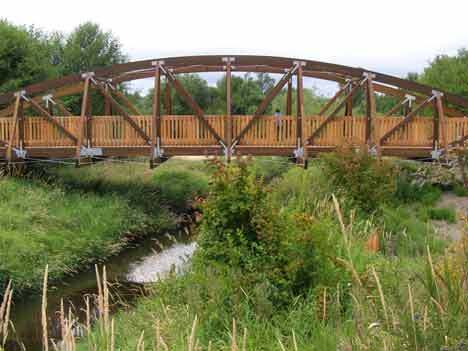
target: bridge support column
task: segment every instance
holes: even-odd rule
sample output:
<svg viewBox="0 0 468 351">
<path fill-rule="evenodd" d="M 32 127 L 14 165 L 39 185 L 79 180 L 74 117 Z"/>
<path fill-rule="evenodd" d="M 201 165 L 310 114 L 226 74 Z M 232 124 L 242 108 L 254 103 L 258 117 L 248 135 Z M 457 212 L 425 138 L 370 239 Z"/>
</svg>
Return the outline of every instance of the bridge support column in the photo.
<svg viewBox="0 0 468 351">
<path fill-rule="evenodd" d="M 304 120 L 303 122 L 304 110 L 304 102 L 303 79 L 303 66 L 305 66 L 305 62 L 297 62 L 298 67 L 296 76 L 297 80 L 297 86 L 296 88 L 297 92 L 296 103 L 297 101 L 296 114 L 296 127 L 297 147 L 295 153 L 296 158 L 296 162 L 301 164 L 305 167 L 307 167 L 307 146 L 304 141 L 303 134 Z"/>
<path fill-rule="evenodd" d="M 161 125 L 161 65 L 164 62 L 156 61 L 153 64 L 155 68 L 154 85 L 153 107 L 152 130 L 151 147 L 150 164 L 150 168 L 154 168 L 156 165 L 160 164 L 162 160 L 161 137 L 161 131 L 160 133 Z"/>
<path fill-rule="evenodd" d="M 433 106 L 434 110 L 433 125 L 433 153 L 438 159 L 439 153 L 438 149 L 445 149 L 445 153 L 447 148 L 449 147 L 448 142 L 447 129 L 445 116 L 442 99 L 443 95 L 441 92 L 433 90 Z M 442 145 L 440 142 L 440 136 L 442 136 Z"/>
<path fill-rule="evenodd" d="M 373 126 L 373 120 L 376 114 L 376 106 L 374 90 L 373 81 L 375 75 L 370 73 L 366 73 L 363 75 L 367 78 L 366 83 L 366 90 L 365 88 L 366 96 L 366 114 L 365 137 L 365 141 L 368 147 L 372 147 L 375 142 Z"/>
<path fill-rule="evenodd" d="M 232 63 L 236 59 L 233 57 L 224 57 L 223 62 L 225 63 L 226 77 L 226 115 L 224 123 L 225 123 L 224 127 L 225 127 L 224 133 L 225 147 L 224 145 L 226 161 L 230 163 L 233 151 L 232 136 L 232 114 L 231 116 L 232 108 L 232 88 L 231 79 Z"/>
<path fill-rule="evenodd" d="M 286 116 L 291 116 L 292 114 L 292 79 L 289 79 L 287 86 L 286 106 L 285 112 Z"/>
<path fill-rule="evenodd" d="M 81 162 L 81 148 L 83 144 L 87 144 L 88 119 L 87 115 L 89 111 L 88 104 L 89 106 L 89 91 L 91 80 L 94 76 L 94 73 L 90 72 L 89 73 L 85 73 L 81 76 L 84 80 L 84 85 L 82 97 L 81 111 L 80 116 L 80 121 L 78 133 L 78 138 L 76 146 L 76 166 L 80 168 Z"/>
</svg>

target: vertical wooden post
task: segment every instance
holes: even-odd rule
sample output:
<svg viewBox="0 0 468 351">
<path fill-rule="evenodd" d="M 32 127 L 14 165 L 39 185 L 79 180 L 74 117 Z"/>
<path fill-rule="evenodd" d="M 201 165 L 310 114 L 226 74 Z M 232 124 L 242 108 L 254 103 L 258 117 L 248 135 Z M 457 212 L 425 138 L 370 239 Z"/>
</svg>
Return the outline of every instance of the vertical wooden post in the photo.
<svg viewBox="0 0 468 351">
<path fill-rule="evenodd" d="M 86 137 L 87 126 L 86 125 L 87 119 L 86 115 L 87 115 L 88 108 L 87 106 L 89 102 L 88 95 L 89 97 L 89 91 L 90 81 L 94 73 L 86 73 L 82 75 L 82 76 L 85 81 L 84 83 L 84 87 L 82 96 L 82 100 L 80 116 L 80 120 L 78 132 L 78 141 L 76 147 L 76 166 L 79 167 L 80 165 L 81 151 L 81 147 Z"/>
<path fill-rule="evenodd" d="M 303 126 L 304 104 L 303 79 L 303 67 L 302 69 L 303 63 L 298 61 L 297 80 L 297 96 L 296 125 L 297 151 L 302 150 L 302 157 L 298 157 L 298 162 L 303 163 L 305 166 L 307 157 L 306 152 L 306 146 L 303 139 Z"/>
<path fill-rule="evenodd" d="M 437 123 L 437 133 L 435 128 L 434 131 L 433 148 L 438 147 L 439 141 L 439 135 L 442 134 L 442 148 L 448 148 L 448 141 L 446 121 L 443 105 L 442 98 L 443 94 L 437 91 L 432 91 L 435 97 L 434 104 L 435 109 L 434 116 L 434 123 Z"/>
<path fill-rule="evenodd" d="M 161 163 L 161 154 L 160 150 L 161 144 L 160 136 L 161 120 L 161 100 L 160 102 L 161 94 L 161 70 L 160 66 L 161 62 L 157 61 L 152 63 L 155 68 L 154 85 L 153 108 L 152 129 L 151 148 L 151 152 L 150 167 L 154 168 L 156 164 Z"/>
<path fill-rule="evenodd" d="M 226 149 L 225 154 L 226 160 L 228 163 L 231 161 L 232 143 L 232 92 L 231 69 L 232 71 L 231 63 L 235 59 L 231 57 L 226 57 L 222 59 L 226 64 L 226 106 L 225 127 L 224 136 L 226 144 L 225 147 Z"/>
<path fill-rule="evenodd" d="M 169 83 L 168 79 L 166 77 L 165 88 L 165 100 L 164 102 L 166 115 L 172 115 L 172 103 L 171 86 Z"/>
<path fill-rule="evenodd" d="M 365 137 L 365 141 L 368 146 L 372 144 L 374 140 L 373 134 L 373 119 L 376 114 L 376 107 L 374 89 L 373 85 L 373 81 L 374 75 L 372 74 L 366 73 L 367 80 L 366 83 L 366 114 Z"/>
<path fill-rule="evenodd" d="M 433 100 L 433 109 L 434 107 L 433 116 L 433 133 L 432 148 L 433 150 L 437 150 L 439 148 L 440 144 L 439 135 L 440 137 L 440 118 L 437 105 L 437 100 Z"/>
<path fill-rule="evenodd" d="M 287 88 L 286 105 L 286 113 L 284 113 L 288 116 L 291 116 L 292 114 L 292 77 L 288 82 Z"/>
<path fill-rule="evenodd" d="M 104 112 L 105 116 L 109 116 L 112 115 L 112 108 L 111 103 L 107 95 L 107 94 L 104 97 Z M 105 88 L 106 93 L 111 93 L 110 92 L 109 85 L 107 84 L 106 83 Z"/>
<path fill-rule="evenodd" d="M 14 108 L 14 113 L 12 118 L 12 122 L 10 127 L 10 131 L 9 140 L 6 152 L 6 157 L 9 163 L 10 162 L 11 162 L 13 158 L 13 146 L 15 143 L 17 126 L 18 122 L 18 118 L 20 111 L 20 107 L 23 94 L 23 92 L 22 91 L 15 94 L 16 98 Z"/>
<path fill-rule="evenodd" d="M 346 102 L 345 109 L 345 116 L 353 116 L 353 95 L 350 95 Z M 352 91 L 353 87 L 353 83 L 350 83 L 348 87 L 346 93 L 348 93 Z"/>
<path fill-rule="evenodd" d="M 93 114 L 92 107 L 92 95 L 88 93 L 88 100 L 86 110 L 86 144 L 88 148 L 92 147 L 92 123 L 93 119 L 92 112 Z"/>
<path fill-rule="evenodd" d="M 18 111 L 18 140 L 19 148 L 22 150 L 24 147 L 24 121 L 25 123 L 24 116 L 24 101 L 25 100 L 21 99 Z"/>
</svg>

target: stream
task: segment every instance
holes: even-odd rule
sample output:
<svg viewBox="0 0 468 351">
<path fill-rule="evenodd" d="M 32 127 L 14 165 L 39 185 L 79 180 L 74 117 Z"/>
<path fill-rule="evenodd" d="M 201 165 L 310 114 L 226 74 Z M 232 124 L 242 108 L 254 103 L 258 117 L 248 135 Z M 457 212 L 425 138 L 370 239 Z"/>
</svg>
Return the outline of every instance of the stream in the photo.
<svg viewBox="0 0 468 351">
<path fill-rule="evenodd" d="M 173 236 L 167 234 L 162 237 L 148 237 L 132 245 L 119 254 L 108 259 L 105 263 L 111 294 L 114 298 L 112 310 L 114 312 L 130 304 L 138 297 L 145 293 L 144 284 L 156 281 L 171 271 L 181 269 L 195 251 L 196 243 L 184 232 L 182 231 Z M 66 312 L 70 308 L 82 323 L 85 317 L 85 305 L 84 296 L 92 296 L 97 294 L 97 286 L 95 268 L 93 267 L 67 278 L 58 284 L 49 287 L 47 303 L 48 325 L 49 338 L 59 341 L 60 337 L 60 328 L 59 315 L 61 298 L 63 299 Z M 41 301 L 40 294 L 14 301 L 12 308 L 12 322 L 16 332 L 11 332 L 5 350 L 17 350 L 38 351 L 42 350 Z"/>
</svg>

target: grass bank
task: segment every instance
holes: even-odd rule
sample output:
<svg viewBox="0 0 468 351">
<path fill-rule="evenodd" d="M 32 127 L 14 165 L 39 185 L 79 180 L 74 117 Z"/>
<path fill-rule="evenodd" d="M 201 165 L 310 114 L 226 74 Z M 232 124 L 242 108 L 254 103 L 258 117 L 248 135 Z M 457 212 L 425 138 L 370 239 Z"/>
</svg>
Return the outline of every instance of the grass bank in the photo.
<svg viewBox="0 0 468 351">
<path fill-rule="evenodd" d="M 4 288 L 9 279 L 13 280 L 16 293 L 38 290 L 45 265 L 48 264 L 52 283 L 95 262 L 101 262 L 123 249 L 129 241 L 144 236 L 167 232 L 175 229 L 181 213 L 187 210 L 193 197 L 206 193 L 208 185 L 203 163 L 196 161 L 181 161 L 173 160 L 154 170 L 149 170 L 147 165 L 131 163 L 101 163 L 78 169 L 71 167 L 49 167 L 33 170 L 25 177 L 4 177 L 0 179 L 0 260 L 0 291 Z"/>
<path fill-rule="evenodd" d="M 428 222 L 434 215 L 432 209 L 441 192 L 430 184 L 415 184 L 405 174 L 406 170 L 385 162 L 381 163 L 365 155 L 345 153 L 340 155 L 325 156 L 307 170 L 292 168 L 266 185 L 252 173 L 252 168 L 239 165 L 227 168 L 221 165 L 215 170 L 209 197 L 203 208 L 203 219 L 198 229 L 198 249 L 191 265 L 183 275 L 173 276 L 154 285 L 152 295 L 141 299 L 135 308 L 115 316 L 113 322 L 104 319 L 79 349 L 115 347 L 123 350 L 305 350 L 459 350 L 466 346 L 468 323 L 468 305 L 467 274 L 468 244 L 466 240 L 451 245 L 438 237 Z M 438 216 L 450 220 L 449 215 Z"/>
</svg>

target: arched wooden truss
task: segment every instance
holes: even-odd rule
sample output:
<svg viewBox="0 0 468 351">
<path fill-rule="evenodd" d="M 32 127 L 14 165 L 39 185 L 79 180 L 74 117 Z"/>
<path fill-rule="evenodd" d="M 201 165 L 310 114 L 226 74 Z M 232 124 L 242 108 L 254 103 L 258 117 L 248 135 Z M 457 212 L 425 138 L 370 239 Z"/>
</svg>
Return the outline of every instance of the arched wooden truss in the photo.
<svg viewBox="0 0 468 351">
<path fill-rule="evenodd" d="M 0 95 L 0 159 L 74 157 L 78 162 L 82 157 L 97 156 L 125 156 L 148 155 L 152 163 L 164 156 L 183 155 L 232 155 L 236 154 L 267 155 L 293 155 L 302 160 L 317 152 L 332 150 L 342 143 L 366 145 L 374 151 L 384 154 L 408 157 L 424 157 L 440 155 L 440 150 L 465 142 L 468 134 L 468 120 L 458 108 L 468 109 L 468 100 L 415 82 L 368 70 L 322 62 L 279 57 L 239 55 L 233 56 L 210 55 L 166 58 L 119 64 L 82 74 L 73 75 L 28 86 L 17 92 Z M 282 74 L 282 78 L 273 86 L 252 116 L 235 116 L 231 114 L 231 72 L 260 72 Z M 225 72 L 227 88 L 227 110 L 223 116 L 207 116 L 176 77 L 178 73 Z M 337 82 L 341 88 L 323 107 L 318 116 L 305 116 L 303 104 L 303 77 L 309 77 Z M 153 116 L 144 116 L 115 88 L 119 83 L 154 77 Z M 397 97 L 399 102 L 384 117 L 376 117 L 375 92 Z M 269 104 L 284 87 L 287 87 L 285 115 L 280 117 L 263 115 Z M 172 116 L 170 89 L 174 89 L 194 111 L 192 116 Z M 106 116 L 92 116 L 89 89 L 98 90 L 104 97 Z M 60 101 L 63 96 L 82 94 L 81 116 L 73 116 Z M 364 116 L 352 116 L 352 98 L 360 88 L 365 92 L 366 112 Z M 419 117 L 418 113 L 428 105 L 434 108 L 434 118 Z M 296 113 L 292 116 L 292 79 L 296 80 Z M 27 108 L 33 109 L 39 116 L 25 118 L 23 111 Z M 167 81 L 165 93 L 161 91 L 161 78 Z M 161 99 L 165 99 L 166 111 L 161 111 Z M 397 117 L 391 115 L 402 110 L 404 115 Z"/>
</svg>

